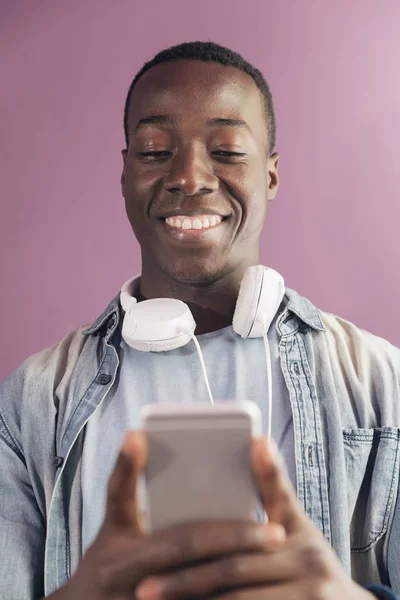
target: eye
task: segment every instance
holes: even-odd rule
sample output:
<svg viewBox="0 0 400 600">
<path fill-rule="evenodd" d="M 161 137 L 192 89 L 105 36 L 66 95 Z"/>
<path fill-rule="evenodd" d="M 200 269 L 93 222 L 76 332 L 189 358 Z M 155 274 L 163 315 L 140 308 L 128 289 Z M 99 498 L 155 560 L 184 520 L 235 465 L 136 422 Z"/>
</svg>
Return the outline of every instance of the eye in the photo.
<svg viewBox="0 0 400 600">
<path fill-rule="evenodd" d="M 231 158 L 242 157 L 246 155 L 245 153 L 235 152 L 220 150 L 212 152 L 214 156 L 216 156 L 224 158 Z"/>
<path fill-rule="evenodd" d="M 170 156 L 172 152 L 166 151 L 151 151 L 147 152 L 139 152 L 138 155 L 141 158 L 148 160 L 153 160 L 162 159 Z"/>
</svg>

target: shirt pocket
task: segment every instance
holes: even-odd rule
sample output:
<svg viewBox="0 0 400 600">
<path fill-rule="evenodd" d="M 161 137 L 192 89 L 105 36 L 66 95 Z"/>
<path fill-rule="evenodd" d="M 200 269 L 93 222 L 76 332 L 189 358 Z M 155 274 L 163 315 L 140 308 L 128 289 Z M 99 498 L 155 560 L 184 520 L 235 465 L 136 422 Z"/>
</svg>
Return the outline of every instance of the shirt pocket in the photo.
<svg viewBox="0 0 400 600">
<path fill-rule="evenodd" d="M 397 491 L 399 470 L 400 428 L 390 427 L 384 427 L 375 429 L 343 429 L 343 436 L 347 477 L 347 487 L 350 529 L 351 551 L 356 552 L 367 552 L 386 532 L 393 502 Z"/>
</svg>

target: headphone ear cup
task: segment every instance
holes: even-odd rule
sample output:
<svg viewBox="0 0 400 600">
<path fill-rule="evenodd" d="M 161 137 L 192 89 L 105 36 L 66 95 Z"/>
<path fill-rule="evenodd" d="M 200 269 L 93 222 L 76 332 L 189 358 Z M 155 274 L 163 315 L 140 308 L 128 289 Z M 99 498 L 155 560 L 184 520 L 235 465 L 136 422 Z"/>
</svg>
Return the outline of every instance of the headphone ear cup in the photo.
<svg viewBox="0 0 400 600">
<path fill-rule="evenodd" d="M 239 291 L 233 318 L 233 328 L 235 332 L 244 338 L 248 337 L 255 319 L 262 281 L 265 268 L 261 265 L 249 267 L 243 277 Z"/>
<path fill-rule="evenodd" d="M 173 339 L 168 340 L 150 341 L 139 340 L 131 336 L 124 334 L 124 326 L 122 329 L 122 337 L 127 344 L 134 349 L 144 352 L 163 352 L 177 349 L 187 344 L 192 339 L 187 334 L 181 334 Z"/>
<path fill-rule="evenodd" d="M 283 299 L 285 291 L 285 287 L 283 278 L 277 271 L 260 265 L 249 267 L 245 273 L 241 285 L 233 319 L 233 330 L 244 338 L 251 337 L 261 337 L 264 332 L 264 321 L 265 319 L 267 332 L 271 324 Z"/>
<path fill-rule="evenodd" d="M 125 342 L 134 349 L 146 352 L 161 352 L 179 348 L 187 344 L 191 339 L 190 333 L 194 333 L 196 326 L 193 316 L 188 306 L 180 300 L 168 298 L 157 298 L 143 301 L 132 305 L 125 313 L 121 335 Z"/>
</svg>

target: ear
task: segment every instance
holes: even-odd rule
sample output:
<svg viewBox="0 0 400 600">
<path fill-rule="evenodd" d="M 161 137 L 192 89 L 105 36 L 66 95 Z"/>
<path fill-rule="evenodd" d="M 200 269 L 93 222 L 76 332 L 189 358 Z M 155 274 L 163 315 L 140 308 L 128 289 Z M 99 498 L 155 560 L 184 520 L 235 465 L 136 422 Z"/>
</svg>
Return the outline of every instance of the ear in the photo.
<svg viewBox="0 0 400 600">
<path fill-rule="evenodd" d="M 124 192 L 125 176 L 126 167 L 127 153 L 127 149 L 123 149 L 121 152 L 123 159 L 123 168 L 121 176 L 121 183 L 122 193 Z"/>
<path fill-rule="evenodd" d="M 275 152 L 270 155 L 267 162 L 268 176 L 268 200 L 273 200 L 275 197 L 279 186 L 279 182 L 278 165 L 280 157 L 279 153 Z"/>
</svg>

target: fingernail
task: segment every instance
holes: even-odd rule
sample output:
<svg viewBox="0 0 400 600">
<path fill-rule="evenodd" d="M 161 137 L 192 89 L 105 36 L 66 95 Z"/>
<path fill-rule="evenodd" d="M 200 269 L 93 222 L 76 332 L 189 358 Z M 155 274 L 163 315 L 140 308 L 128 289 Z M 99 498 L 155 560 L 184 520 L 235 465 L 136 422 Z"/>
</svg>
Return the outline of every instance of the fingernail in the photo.
<svg viewBox="0 0 400 600">
<path fill-rule="evenodd" d="M 162 589 L 161 582 L 153 577 L 152 579 L 148 579 L 141 583 L 139 585 L 135 590 L 135 594 L 134 595 L 137 600 L 160 600 L 162 595 Z"/>
</svg>

